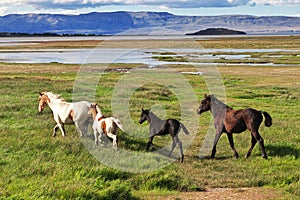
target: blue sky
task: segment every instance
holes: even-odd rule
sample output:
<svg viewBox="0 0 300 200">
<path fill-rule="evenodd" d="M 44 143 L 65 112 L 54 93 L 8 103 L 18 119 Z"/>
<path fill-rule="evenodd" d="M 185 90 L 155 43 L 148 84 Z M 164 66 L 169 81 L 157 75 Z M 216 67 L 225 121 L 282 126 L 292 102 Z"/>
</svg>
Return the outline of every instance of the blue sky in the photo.
<svg viewBox="0 0 300 200">
<path fill-rule="evenodd" d="M 168 12 L 178 15 L 191 15 L 195 16 L 208 15 L 216 15 L 239 14 L 263 16 L 300 16 L 300 0 L 175 0 L 171 1 L 161 0 L 0 0 L 0 15 L 14 14 L 33 13 L 79 14 L 83 13 L 94 12 L 130 11 L 145 11 Z"/>
</svg>

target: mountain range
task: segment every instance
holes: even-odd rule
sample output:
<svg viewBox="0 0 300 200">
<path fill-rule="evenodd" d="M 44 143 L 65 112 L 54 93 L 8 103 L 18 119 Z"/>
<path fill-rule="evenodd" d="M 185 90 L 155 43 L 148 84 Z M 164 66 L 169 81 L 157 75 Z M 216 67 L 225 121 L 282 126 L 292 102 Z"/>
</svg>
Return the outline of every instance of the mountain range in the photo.
<svg viewBox="0 0 300 200">
<path fill-rule="evenodd" d="M 227 28 L 246 32 L 248 34 L 300 34 L 300 17 L 276 16 L 262 16 L 240 15 L 201 16 L 183 16 L 175 15 L 165 12 L 129 12 L 122 11 L 118 12 L 94 12 L 86 14 L 75 15 L 55 14 L 12 14 L 0 17 L 0 32 L 17 33 L 46 33 L 69 34 L 104 34 L 143 35 L 181 35 L 209 28 Z"/>
</svg>

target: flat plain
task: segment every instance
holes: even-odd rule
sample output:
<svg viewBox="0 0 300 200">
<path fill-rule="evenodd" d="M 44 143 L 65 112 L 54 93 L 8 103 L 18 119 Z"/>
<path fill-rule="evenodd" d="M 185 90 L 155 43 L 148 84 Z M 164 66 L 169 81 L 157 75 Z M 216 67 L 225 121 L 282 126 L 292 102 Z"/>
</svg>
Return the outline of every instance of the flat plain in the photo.
<svg viewBox="0 0 300 200">
<path fill-rule="evenodd" d="M 68 101 L 72 101 L 74 85 L 79 70 L 82 66 L 74 64 L 47 63 L 27 64 L 0 62 L 0 141 L 0 196 L 4 199 L 162 199 L 286 199 L 297 199 L 300 195 L 300 159 L 300 117 L 300 60 L 299 53 L 282 51 L 275 53 L 251 53 L 251 60 L 231 60 L 221 59 L 221 64 L 215 65 L 226 92 L 226 103 L 235 109 L 250 107 L 269 112 L 274 120 L 270 129 L 261 124 L 260 131 L 265 141 L 266 151 L 269 156 L 268 160 L 261 159 L 260 148 L 256 146 L 250 158 L 244 158 L 252 140 L 249 131 L 234 135 L 235 144 L 241 158 L 234 158 L 226 137 L 222 136 L 217 148 L 216 159 L 199 159 L 199 152 L 211 121 L 211 113 L 205 113 L 195 119 L 198 125 L 192 144 L 186 150 L 184 163 L 175 162 L 163 168 L 152 172 L 140 173 L 130 173 L 108 167 L 93 157 L 83 144 L 74 126 L 66 126 L 67 137 L 63 138 L 59 132 L 54 139 L 51 135 L 54 124 L 51 111 L 48 107 L 42 114 L 37 112 L 38 100 L 38 92 L 46 90 L 60 94 Z M 203 40 L 184 41 L 172 40 L 140 40 L 136 41 L 124 40 L 102 41 L 98 40 L 78 41 L 58 41 L 31 43 L 15 46 L 1 47 L 1 51 L 21 51 L 54 48 L 123 48 L 171 48 L 188 48 L 198 46 L 202 48 L 219 49 L 225 48 L 234 49 L 267 49 L 300 50 L 300 36 L 268 36 L 252 37 L 242 37 L 210 38 Z M 137 121 L 142 107 L 146 108 L 155 105 L 160 105 L 165 108 L 167 117 L 180 118 L 180 110 L 176 96 L 165 87 L 155 83 L 145 85 L 134 92 L 130 99 L 130 114 L 133 120 Z M 101 76 L 101 80 L 96 87 L 96 101 L 100 103 L 104 113 L 108 115 L 112 114 L 111 101 L 115 86 L 126 73 L 119 73 L 118 68 L 129 70 L 142 67 L 138 64 L 130 64 L 118 63 L 109 65 Z M 199 103 L 195 106 L 195 112 L 203 96 L 209 92 L 205 75 L 182 74 L 192 87 Z M 145 152 L 147 138 L 130 137 L 126 134 L 120 132 L 119 137 L 120 147 L 135 152 Z M 193 66 L 179 64 L 167 66 L 179 72 L 188 72 L 194 70 Z M 170 143 L 171 137 L 156 137 L 154 143 L 158 149 Z M 165 59 L 163 54 L 157 53 L 156 59 Z M 211 70 L 209 66 L 201 69 L 208 74 Z M 170 61 L 178 59 L 175 55 Z M 280 64 L 275 66 L 267 63 Z"/>
</svg>

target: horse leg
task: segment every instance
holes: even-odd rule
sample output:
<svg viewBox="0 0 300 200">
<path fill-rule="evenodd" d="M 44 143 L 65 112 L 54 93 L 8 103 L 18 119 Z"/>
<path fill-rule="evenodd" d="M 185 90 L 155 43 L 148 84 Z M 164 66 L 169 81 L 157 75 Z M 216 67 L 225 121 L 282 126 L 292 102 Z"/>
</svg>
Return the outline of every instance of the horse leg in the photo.
<svg viewBox="0 0 300 200">
<path fill-rule="evenodd" d="M 215 157 L 216 151 L 216 147 L 219 140 L 221 136 L 222 132 L 217 130 L 214 141 L 214 143 L 211 155 L 211 159 L 214 159 Z"/>
<path fill-rule="evenodd" d="M 239 156 L 234 146 L 234 142 L 232 133 L 227 133 L 228 141 L 229 139 L 230 146 L 232 149 L 234 153 L 234 155 L 237 159 Z"/>
<path fill-rule="evenodd" d="M 85 136 L 84 128 L 85 130 L 84 125 L 85 124 L 79 125 L 79 122 L 75 122 L 75 125 L 77 129 L 80 134 L 80 138 L 81 137 Z M 82 129 L 83 126 L 83 131 Z"/>
<path fill-rule="evenodd" d="M 99 134 L 98 138 L 98 142 L 99 142 L 101 146 L 107 146 L 103 143 L 102 138 L 104 134 L 102 130 L 103 129 L 97 129 Z M 96 138 L 96 135 L 95 136 Z"/>
<path fill-rule="evenodd" d="M 90 124 L 91 124 L 89 120 L 86 120 L 83 125 L 84 127 L 84 133 L 87 137 L 88 133 L 88 131 L 89 127 L 88 129 L 89 125 Z"/>
<path fill-rule="evenodd" d="M 148 141 L 146 150 L 149 151 L 150 145 L 152 147 L 153 146 L 153 142 L 152 144 L 154 137 L 155 136 L 151 136 L 150 138 L 149 136 L 149 141 Z"/>
<path fill-rule="evenodd" d="M 251 134 L 252 137 L 251 142 L 251 146 L 248 151 L 247 155 L 244 157 L 248 158 L 251 154 L 253 149 L 257 142 L 256 138 L 252 135 L 254 134 Z"/>
<path fill-rule="evenodd" d="M 65 137 L 66 136 L 64 126 L 64 124 L 57 124 L 57 125 L 61 131 L 63 137 Z"/>
<path fill-rule="evenodd" d="M 252 134 L 253 135 L 260 145 L 261 150 L 262 154 L 262 157 L 265 159 L 267 159 L 267 156 L 265 151 L 264 142 L 263 138 L 261 137 L 258 131 L 253 131 Z"/>
<path fill-rule="evenodd" d="M 169 156 L 171 156 L 171 154 L 172 154 L 174 149 L 175 149 L 177 142 L 175 138 L 176 137 L 172 137 L 172 143 L 171 152 L 170 150 Z"/>
<path fill-rule="evenodd" d="M 59 128 L 58 124 L 54 127 L 52 136 L 55 137 L 56 136 L 56 132 Z"/>
<path fill-rule="evenodd" d="M 107 136 L 113 139 L 113 146 L 116 151 L 118 150 L 117 141 L 117 136 L 111 133 L 108 133 Z"/>
<path fill-rule="evenodd" d="M 180 163 L 182 163 L 184 159 L 183 148 L 182 147 L 182 143 L 178 137 L 178 135 L 175 136 L 177 137 L 175 137 L 179 145 L 180 155 Z"/>
<path fill-rule="evenodd" d="M 97 136 L 98 132 L 97 130 L 94 130 L 94 135 L 95 145 L 98 146 L 98 140 Z M 99 137 L 99 139 L 101 135 L 100 133 Z"/>
</svg>

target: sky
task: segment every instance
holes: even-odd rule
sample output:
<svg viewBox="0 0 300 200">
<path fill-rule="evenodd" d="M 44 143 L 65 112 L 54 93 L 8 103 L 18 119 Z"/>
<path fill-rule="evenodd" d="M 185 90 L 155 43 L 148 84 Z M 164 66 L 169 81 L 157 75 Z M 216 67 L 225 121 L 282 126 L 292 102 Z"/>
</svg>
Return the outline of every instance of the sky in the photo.
<svg viewBox="0 0 300 200">
<path fill-rule="evenodd" d="M 144 11 L 167 12 L 177 15 L 200 16 L 222 15 L 237 14 L 263 16 L 296 16 L 300 17 L 300 0 L 175 0 L 171 1 L 163 0 L 0 0 L 0 16 L 11 14 L 38 13 L 72 14 L 82 14 L 92 12 L 102 12 L 125 11 Z"/>
</svg>

